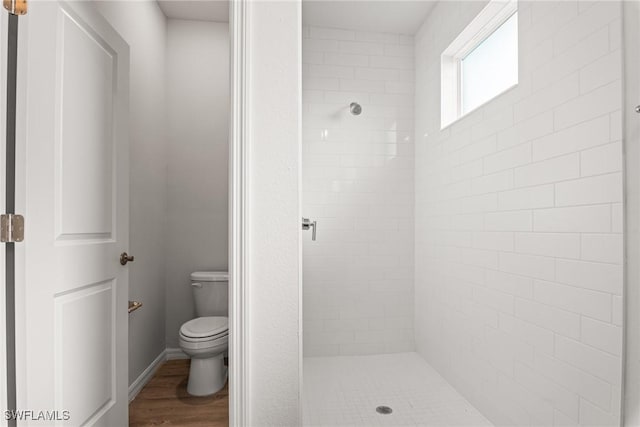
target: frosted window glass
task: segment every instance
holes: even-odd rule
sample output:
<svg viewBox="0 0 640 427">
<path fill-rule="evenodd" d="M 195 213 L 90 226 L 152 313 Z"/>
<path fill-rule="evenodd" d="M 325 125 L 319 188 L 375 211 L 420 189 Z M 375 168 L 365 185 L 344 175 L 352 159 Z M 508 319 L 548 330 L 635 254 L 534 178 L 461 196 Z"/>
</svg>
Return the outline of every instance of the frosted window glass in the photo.
<svg viewBox="0 0 640 427">
<path fill-rule="evenodd" d="M 472 51 L 466 57 L 461 60 L 461 88 L 462 114 L 465 114 L 488 101 L 510 87 L 518 83 L 518 34 L 517 13 L 515 13 Z"/>
</svg>

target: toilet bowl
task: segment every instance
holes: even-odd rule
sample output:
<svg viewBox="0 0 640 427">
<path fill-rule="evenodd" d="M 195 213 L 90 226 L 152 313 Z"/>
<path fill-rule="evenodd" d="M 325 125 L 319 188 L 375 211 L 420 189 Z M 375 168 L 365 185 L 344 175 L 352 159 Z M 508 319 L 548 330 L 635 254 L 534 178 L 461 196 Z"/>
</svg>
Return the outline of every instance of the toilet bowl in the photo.
<svg viewBox="0 0 640 427">
<path fill-rule="evenodd" d="M 211 316 L 197 318 L 189 321 L 182 325 L 179 336 L 179 343 L 182 351 L 191 358 L 191 363 L 187 390 L 189 394 L 196 396 L 207 396 L 215 393 L 224 387 L 227 377 L 227 369 L 224 365 L 224 355 L 228 348 L 228 318 Z"/>
<path fill-rule="evenodd" d="M 227 377 L 227 369 L 224 365 L 224 357 L 228 347 L 228 272 L 193 272 L 191 276 L 191 287 L 193 291 L 195 306 L 196 318 L 188 321 L 181 326 L 179 334 L 179 343 L 181 350 L 191 358 L 191 363 L 187 388 L 188 393 L 195 396 L 207 396 L 215 393 L 224 387 Z"/>
</svg>

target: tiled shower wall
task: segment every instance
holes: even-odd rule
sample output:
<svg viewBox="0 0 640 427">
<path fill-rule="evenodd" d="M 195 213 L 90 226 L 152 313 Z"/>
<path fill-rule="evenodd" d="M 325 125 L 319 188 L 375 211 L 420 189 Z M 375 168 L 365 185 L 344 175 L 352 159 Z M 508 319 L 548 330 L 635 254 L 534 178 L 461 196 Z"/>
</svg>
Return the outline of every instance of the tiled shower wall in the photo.
<svg viewBox="0 0 640 427">
<path fill-rule="evenodd" d="M 385 353 L 413 350 L 413 251 L 414 168 L 413 119 L 414 85 L 413 38 L 395 34 L 370 33 L 305 26 L 303 33 L 303 216 L 318 221 L 317 242 L 310 241 L 311 233 L 304 233 L 303 263 L 304 317 L 304 356 Z M 361 116 L 350 115 L 348 106 L 352 102 L 359 102 L 363 108 Z"/>
<path fill-rule="evenodd" d="M 622 232 L 621 37 L 621 4 L 615 1 L 593 2 L 519 2 L 520 80 L 518 86 L 441 131 L 440 126 L 440 54 L 486 3 L 439 2 L 416 37 L 416 323 L 417 350 L 492 421 L 504 425 L 615 425 L 619 422 L 622 342 L 623 240 Z"/>
</svg>

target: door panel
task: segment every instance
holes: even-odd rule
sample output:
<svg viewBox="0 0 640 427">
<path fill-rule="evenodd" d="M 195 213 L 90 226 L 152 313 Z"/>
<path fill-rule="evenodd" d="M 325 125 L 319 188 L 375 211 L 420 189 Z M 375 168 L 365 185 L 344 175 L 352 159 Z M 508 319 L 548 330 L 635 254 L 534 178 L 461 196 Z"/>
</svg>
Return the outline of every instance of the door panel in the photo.
<svg viewBox="0 0 640 427">
<path fill-rule="evenodd" d="M 66 10 L 59 8 L 58 13 L 58 56 L 56 113 L 56 141 L 57 185 L 56 192 L 58 239 L 112 238 L 113 214 L 113 164 L 111 160 L 113 153 L 113 118 L 116 65 L 116 52 L 83 22 L 73 18 Z"/>
<path fill-rule="evenodd" d="M 24 76 L 26 123 L 21 135 L 26 148 L 24 177 L 26 230 L 23 255 L 24 271 L 22 298 L 18 329 L 25 331 L 18 341 L 18 381 L 19 409 L 70 411 L 70 420 L 56 421 L 56 425 L 127 426 L 127 323 L 128 269 L 119 263 L 119 254 L 128 250 L 128 133 L 127 129 L 129 50 L 125 42 L 94 8 L 92 2 L 44 1 L 30 1 L 28 14 L 20 20 L 26 28 L 21 32 L 20 52 L 26 56 L 25 66 L 18 75 Z M 41 421 L 24 424 L 43 425 Z"/>
<path fill-rule="evenodd" d="M 113 407 L 117 399 L 115 381 L 117 367 L 115 350 L 117 346 L 114 321 L 116 317 L 114 295 L 115 284 L 113 279 L 56 296 L 55 301 L 55 326 L 56 336 L 55 359 L 56 407 L 67 409 L 74 414 L 75 420 L 82 420 L 82 425 L 86 424 L 90 425 Z M 91 330 L 91 334 L 79 339 L 76 334 L 78 324 L 84 324 L 86 329 Z"/>
</svg>

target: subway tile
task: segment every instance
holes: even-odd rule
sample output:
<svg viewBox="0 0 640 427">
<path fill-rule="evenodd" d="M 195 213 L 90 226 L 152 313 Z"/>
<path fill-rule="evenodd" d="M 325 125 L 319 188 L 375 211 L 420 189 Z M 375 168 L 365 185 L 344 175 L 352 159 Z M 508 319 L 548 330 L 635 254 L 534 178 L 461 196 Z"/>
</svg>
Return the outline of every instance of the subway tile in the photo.
<svg viewBox="0 0 640 427">
<path fill-rule="evenodd" d="M 580 173 L 579 154 L 575 153 L 564 156 L 545 160 L 525 166 L 516 168 L 514 172 L 516 187 L 523 187 L 561 181 L 579 177 Z"/>
<path fill-rule="evenodd" d="M 579 73 L 575 73 L 554 83 L 548 87 L 538 91 L 514 105 L 514 122 L 517 123 L 550 110 L 555 107 L 565 103 L 579 95 Z"/>
<path fill-rule="evenodd" d="M 412 44 L 406 45 L 396 45 L 386 44 L 383 51 L 385 56 L 393 56 L 408 57 L 413 58 L 414 54 L 414 49 Z"/>
<path fill-rule="evenodd" d="M 546 280 L 553 280 L 555 275 L 555 264 L 553 258 L 544 257 L 511 253 L 500 253 L 499 262 L 499 266 L 500 270 L 509 273 Z"/>
<path fill-rule="evenodd" d="M 308 52 L 337 52 L 339 49 L 339 42 L 336 40 L 329 40 L 315 39 L 305 38 L 302 43 L 302 47 L 303 51 Z"/>
<path fill-rule="evenodd" d="M 611 295 L 607 293 L 593 291 L 579 287 L 550 282 L 546 281 L 536 280 L 534 284 L 533 297 L 537 302 L 565 310 L 605 321 L 609 321 L 612 315 L 611 302 Z"/>
<path fill-rule="evenodd" d="M 305 355 L 370 354 L 413 350 L 413 217 L 414 192 L 413 105 L 413 84 L 413 70 L 369 68 L 370 55 L 382 55 L 387 42 L 398 38 L 393 36 L 371 43 L 371 34 L 312 27 L 303 42 L 305 61 L 303 68 L 304 113 L 303 122 L 303 208 L 307 215 L 319 220 L 325 237 L 312 245 L 305 239 L 303 251 L 305 286 Z M 496 266 L 498 256 L 487 251 L 467 254 L 466 261 Z M 348 114 L 347 105 L 355 100 L 363 104 L 365 114 L 356 118 Z M 464 235 L 448 233 L 438 241 L 450 244 L 464 244 Z M 461 277 L 473 280 L 479 274 L 474 265 L 459 267 Z M 393 60 L 412 63 L 412 59 L 399 56 Z M 405 52 L 413 46 L 402 46 L 397 51 Z M 368 230 L 376 230 L 373 236 Z"/>
<path fill-rule="evenodd" d="M 495 419 L 504 425 L 574 425 L 616 420 L 619 399 L 616 383 L 622 346 L 617 333 L 622 326 L 622 252 L 623 206 L 621 202 L 622 138 L 620 43 L 621 7 L 572 0 L 564 2 L 520 2 L 520 84 L 443 131 L 439 131 L 440 57 L 442 49 L 481 8 L 462 8 L 446 1 L 433 10 L 429 24 L 415 37 L 416 187 L 416 301 L 429 309 L 416 313 L 417 348 L 442 365 L 447 379 L 453 378 L 457 386 L 478 397 L 479 406 L 489 408 L 502 401 Z M 368 79 L 389 82 L 404 80 L 386 67 L 379 74 L 369 71 Z M 482 360 L 472 366 L 468 360 Z"/>
<path fill-rule="evenodd" d="M 622 98 L 621 80 L 616 81 L 601 87 L 565 103 L 554 110 L 554 121 L 556 129 L 563 129 L 581 122 L 616 111 L 620 109 Z"/>
<path fill-rule="evenodd" d="M 557 334 L 578 339 L 580 335 L 580 316 L 576 314 L 572 313 L 525 299 L 516 298 L 515 303 L 515 316 L 519 318 L 555 332 Z"/>
<path fill-rule="evenodd" d="M 398 44 L 399 37 L 398 34 L 388 33 L 374 32 L 356 31 L 356 40 L 360 41 L 369 42 L 378 42 L 385 43 Z"/>
<path fill-rule="evenodd" d="M 518 123 L 497 133 L 497 146 L 498 150 L 502 150 L 514 146 L 536 139 L 553 132 L 553 111 L 546 111 Z"/>
<path fill-rule="evenodd" d="M 610 141 L 618 141 L 622 140 L 623 134 L 623 129 L 622 112 L 620 109 L 610 113 Z"/>
<path fill-rule="evenodd" d="M 580 413 L 579 422 L 581 426 L 590 426 L 594 427 L 611 426 L 619 425 L 619 417 L 616 416 L 609 411 L 606 411 L 585 399 L 581 399 L 580 406 Z"/>
<path fill-rule="evenodd" d="M 562 208 L 552 208 L 535 210 L 533 214 L 533 230 L 537 232 L 611 232 L 611 208 L 607 205 L 597 205 L 595 206 L 586 206 Z"/>
<path fill-rule="evenodd" d="M 556 206 L 566 206 L 621 202 L 623 197 L 622 193 L 623 189 L 623 181 L 621 172 L 599 176 L 583 178 L 575 180 L 558 183 L 555 186 L 555 196 Z"/>
<path fill-rule="evenodd" d="M 620 50 L 616 50 L 603 57 L 580 70 L 580 89 L 582 94 L 590 92 L 597 88 L 610 83 L 621 78 L 622 74 L 622 56 Z"/>
<path fill-rule="evenodd" d="M 505 171 L 499 172 L 473 178 L 471 181 L 471 190 L 472 194 L 481 194 L 502 191 L 513 188 L 513 170 L 507 170 Z"/>
<path fill-rule="evenodd" d="M 491 135 L 494 135 L 498 132 L 508 128 L 513 125 L 514 119 L 513 106 L 509 106 L 492 115 L 485 115 L 481 121 L 471 127 L 471 134 L 472 140 L 477 140 L 486 138 Z"/>
<path fill-rule="evenodd" d="M 538 161 L 582 150 L 599 145 L 605 144 L 609 142 L 609 117 L 606 115 L 551 134 L 533 141 L 532 145 L 533 157 L 533 161 Z"/>
<path fill-rule="evenodd" d="M 614 295 L 612 298 L 612 323 L 617 326 L 623 326 L 624 314 L 623 307 L 624 305 L 622 296 Z"/>
<path fill-rule="evenodd" d="M 570 417 L 571 420 L 577 420 L 579 416 L 580 399 L 578 394 L 572 392 L 548 379 L 545 375 L 522 363 L 516 362 L 514 379 L 519 383 L 541 396 L 550 400 L 558 410 Z"/>
<path fill-rule="evenodd" d="M 605 381 L 600 379 L 569 364 L 542 353 L 535 354 L 534 368 L 540 372 L 544 372 L 546 376 L 555 382 L 571 391 L 603 408 L 609 408 L 611 397 L 611 385 Z"/>
<path fill-rule="evenodd" d="M 398 69 L 413 69 L 413 57 L 406 57 L 384 56 L 371 56 L 369 60 L 370 66 L 375 68 Z"/>
<path fill-rule="evenodd" d="M 533 90 L 545 87 L 563 77 L 582 68 L 608 53 L 609 49 L 609 30 L 607 26 L 587 37 L 561 55 L 557 56 L 551 61 L 538 68 L 532 73 L 533 77 Z M 582 76 L 582 71 L 580 71 L 580 80 L 582 93 L 586 92 L 582 86 L 583 81 Z"/>
<path fill-rule="evenodd" d="M 609 22 L 613 21 L 620 16 L 620 4 L 612 3 L 605 1 L 600 1 L 580 15 L 576 19 L 571 21 L 559 31 L 554 37 L 554 53 L 557 54 L 565 53 L 568 49 L 586 39 L 592 33 L 603 26 L 607 27 Z"/>
<path fill-rule="evenodd" d="M 303 48 L 302 57 L 302 63 L 305 64 L 323 64 L 324 62 L 324 56 L 322 52 L 311 51 L 305 50 Z"/>
<path fill-rule="evenodd" d="M 623 260 L 623 238 L 622 234 L 583 234 L 581 238 L 581 257 L 583 260 L 609 263 L 622 264 Z"/>
<path fill-rule="evenodd" d="M 556 335 L 555 338 L 555 356 L 561 360 L 585 371 L 613 385 L 621 385 L 621 363 L 620 358 L 583 344 L 575 340 Z"/>
<path fill-rule="evenodd" d="M 305 76 L 302 83 L 304 90 L 339 90 L 339 79 L 335 78 L 314 78 Z"/>
<path fill-rule="evenodd" d="M 503 313 L 499 313 L 499 328 L 513 337 L 529 344 L 534 348 L 534 351 L 552 355 L 554 348 L 554 332 L 513 316 Z"/>
<path fill-rule="evenodd" d="M 485 285 L 489 288 L 513 295 L 525 298 L 532 298 L 533 294 L 533 286 L 534 280 L 531 278 L 514 274 L 507 273 L 491 269 L 487 269 L 485 275 Z"/>
<path fill-rule="evenodd" d="M 504 251 L 513 251 L 514 245 L 514 236 L 512 232 L 502 232 L 498 231 L 492 232 L 485 232 L 477 231 L 473 233 L 473 246 L 477 248 Z M 476 219 L 477 217 L 482 224 L 484 220 L 481 215 L 473 214 Z"/>
<path fill-rule="evenodd" d="M 564 258 L 580 258 L 580 235 L 569 233 L 548 233 L 533 232 L 529 233 L 515 233 L 515 252 L 527 254 L 548 256 Z"/>
<path fill-rule="evenodd" d="M 550 207 L 554 206 L 554 189 L 553 185 L 542 185 L 532 187 L 500 192 L 498 194 L 498 209 L 503 210 L 512 210 Z"/>
<path fill-rule="evenodd" d="M 469 162 L 485 156 L 496 151 L 496 141 L 495 137 L 488 137 L 488 138 L 478 141 L 463 148 L 453 153 L 452 161 L 452 165 L 457 165 Z"/>
<path fill-rule="evenodd" d="M 622 278 L 623 270 L 621 265 L 606 264 L 583 261 L 565 260 L 558 259 L 556 262 L 556 276 L 558 282 L 580 287 L 609 293 L 617 295 L 621 295 L 622 291 Z"/>
<path fill-rule="evenodd" d="M 513 315 L 514 313 L 514 299 L 513 295 L 480 287 L 475 287 L 473 293 L 475 302 L 484 307 L 489 307 L 498 311 L 501 312 Z"/>
<path fill-rule="evenodd" d="M 368 56 L 364 55 L 343 54 L 337 53 L 324 53 L 324 59 L 323 63 L 328 65 L 351 66 L 368 66 Z"/>
<path fill-rule="evenodd" d="M 395 81 L 404 81 L 400 79 L 400 70 L 394 69 L 370 68 L 363 68 L 359 67 L 355 69 L 355 79 L 370 80 Z"/>
<path fill-rule="evenodd" d="M 529 211 L 509 211 L 507 212 L 494 212 L 485 214 L 485 231 L 532 231 L 532 213 Z"/>
<path fill-rule="evenodd" d="M 623 342 L 623 332 L 621 326 L 609 323 L 583 317 L 581 327 L 581 341 L 590 346 L 619 357 L 622 356 Z M 618 380 L 620 372 L 618 370 L 615 375 Z"/>
<path fill-rule="evenodd" d="M 383 55 L 383 45 L 378 43 L 359 42 L 353 41 L 340 41 L 338 45 L 338 51 L 341 53 L 355 54 L 372 55 Z"/>
<path fill-rule="evenodd" d="M 512 168 L 530 163 L 532 158 L 531 143 L 526 143 L 515 147 L 501 151 L 491 155 L 486 156 L 483 158 L 484 166 L 484 173 L 490 173 Z"/>
<path fill-rule="evenodd" d="M 310 39 L 320 39 L 343 40 L 355 40 L 355 32 L 350 30 L 346 30 L 333 28 L 327 28 L 311 26 L 309 27 L 310 33 L 309 35 Z"/>
<path fill-rule="evenodd" d="M 412 81 L 388 81 L 384 83 L 385 91 L 388 93 L 413 94 L 414 92 L 414 85 Z"/>
<path fill-rule="evenodd" d="M 530 390 L 524 387 L 510 377 L 505 375 L 499 376 L 499 385 L 502 389 L 504 394 L 508 396 L 514 403 L 524 409 L 531 419 L 531 425 L 551 425 L 553 421 L 553 406 L 549 401 L 538 396 Z"/>
<path fill-rule="evenodd" d="M 353 68 L 349 67 L 334 65 L 326 65 L 310 64 L 309 69 L 307 75 L 312 78 L 314 77 L 325 78 L 335 78 L 348 79 L 353 78 L 354 74 Z"/>
<path fill-rule="evenodd" d="M 581 152 L 580 156 L 581 176 L 589 176 L 621 171 L 623 166 L 622 151 L 622 143 L 619 141 Z"/>
<path fill-rule="evenodd" d="M 623 223 L 624 221 L 623 208 L 622 203 L 611 204 L 611 231 L 615 233 L 621 233 L 624 231 L 624 227 Z"/>
<path fill-rule="evenodd" d="M 622 45 L 622 19 L 618 18 L 610 23 L 609 26 L 610 51 L 614 51 L 620 49 Z"/>
<path fill-rule="evenodd" d="M 356 79 L 340 79 L 340 91 L 357 92 L 367 92 L 380 93 L 384 92 L 385 87 L 383 82 L 377 81 L 366 80 Z"/>
<path fill-rule="evenodd" d="M 556 409 L 554 409 L 554 415 L 553 426 L 563 426 L 565 427 L 579 425 L 578 418 L 573 418 L 567 415 L 563 412 Z"/>
</svg>

